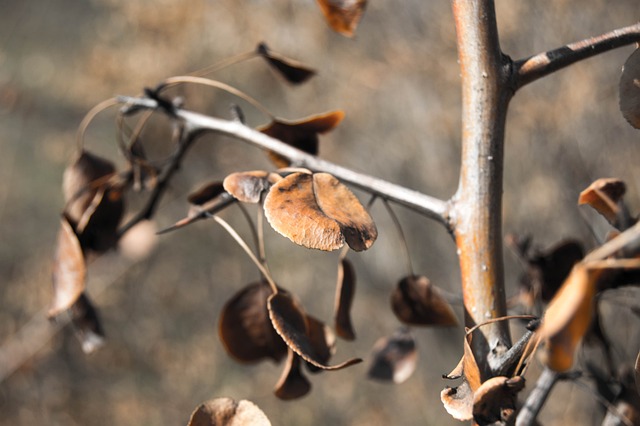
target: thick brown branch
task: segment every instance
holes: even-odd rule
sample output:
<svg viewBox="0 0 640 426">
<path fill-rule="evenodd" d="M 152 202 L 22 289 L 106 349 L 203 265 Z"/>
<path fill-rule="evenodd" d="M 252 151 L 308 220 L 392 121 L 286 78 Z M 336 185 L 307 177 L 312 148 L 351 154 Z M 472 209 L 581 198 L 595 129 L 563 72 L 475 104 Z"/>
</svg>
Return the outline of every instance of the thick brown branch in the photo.
<svg viewBox="0 0 640 426">
<path fill-rule="evenodd" d="M 329 173 L 344 182 L 360 188 L 366 191 L 402 205 L 436 220 L 448 226 L 449 203 L 444 201 L 387 181 L 354 171 L 306 153 L 290 146 L 261 132 L 255 130 L 239 122 L 220 119 L 181 109 L 175 109 L 175 115 L 183 120 L 187 131 L 191 133 L 197 133 L 206 130 L 226 135 L 252 144 L 264 149 L 269 150 L 288 158 L 296 164 L 314 171 L 321 171 Z M 146 98 L 140 98 L 120 97 L 121 102 L 128 104 L 126 108 L 156 109 L 158 105 L 154 100 Z"/>
<path fill-rule="evenodd" d="M 612 31 L 601 35 L 576 42 L 545 52 L 515 62 L 514 84 L 516 90 L 538 79 L 577 62 L 597 55 L 604 52 L 636 42 L 640 42 L 640 23 Z"/>
<path fill-rule="evenodd" d="M 453 5 L 456 27 L 462 81 L 463 115 L 462 159 L 459 186 L 455 196 L 452 218 L 459 256 L 467 327 L 471 327 L 492 318 L 506 316 L 502 251 L 502 206 L 504 133 L 507 109 L 511 94 L 508 85 L 511 61 L 500 52 L 493 0 L 453 0 Z M 507 322 L 496 322 L 483 327 L 472 342 L 472 349 L 482 371 L 487 378 L 500 368 L 500 358 L 511 344 Z"/>
</svg>

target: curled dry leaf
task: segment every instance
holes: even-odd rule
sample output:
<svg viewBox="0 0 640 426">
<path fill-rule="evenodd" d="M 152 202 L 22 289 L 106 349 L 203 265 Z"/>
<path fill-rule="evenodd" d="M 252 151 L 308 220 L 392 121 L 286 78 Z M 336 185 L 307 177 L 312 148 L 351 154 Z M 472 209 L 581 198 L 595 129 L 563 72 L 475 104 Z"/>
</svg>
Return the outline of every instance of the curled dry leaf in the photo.
<svg viewBox="0 0 640 426">
<path fill-rule="evenodd" d="M 218 197 L 220 195 L 225 192 L 223 182 L 217 181 L 212 181 L 204 184 L 194 191 L 188 195 L 188 202 L 193 205 L 198 206 L 202 206 Z"/>
<path fill-rule="evenodd" d="M 301 366 L 301 358 L 297 355 L 289 348 L 285 367 L 274 389 L 274 394 L 279 398 L 283 400 L 290 400 L 299 398 L 307 394 L 311 389 L 311 384 L 302 371 Z"/>
<path fill-rule="evenodd" d="M 443 377 L 452 380 L 462 378 L 462 383 L 456 387 L 446 387 L 441 393 L 441 400 L 447 412 L 456 419 L 461 421 L 473 419 L 473 413 L 474 397 L 475 391 L 481 386 L 481 377 L 479 369 L 471 348 L 472 335 L 470 334 L 464 338 L 464 355 L 452 372 Z"/>
<path fill-rule="evenodd" d="M 602 271 L 600 270 L 589 269 L 582 264 L 576 264 L 569 276 L 549 305 L 544 315 L 543 321 L 539 331 L 540 337 L 546 341 L 546 351 L 545 362 L 548 367 L 554 371 L 563 372 L 571 368 L 576 347 L 586 332 L 590 324 L 593 313 L 597 280 Z"/>
<path fill-rule="evenodd" d="M 304 173 L 293 173 L 273 185 L 264 202 L 264 206 L 266 218 L 274 229 L 294 242 L 305 247 L 329 251 L 340 248 L 346 242 L 353 250 L 360 251 L 368 249 L 377 237 L 377 230 L 373 221 L 366 210 L 351 191 L 334 177 L 326 173 L 317 173 L 312 175 Z"/>
<path fill-rule="evenodd" d="M 392 309 L 398 319 L 407 324 L 418 325 L 454 326 L 458 324 L 454 311 L 441 294 L 439 289 L 431 284 L 428 278 L 424 276 L 409 276 L 402 279 L 396 287 L 391 296 L 391 301 Z"/>
<path fill-rule="evenodd" d="M 634 127 L 640 129 L 640 49 L 636 49 L 627 60 L 624 65 L 619 85 L 620 109 L 625 119 Z"/>
<path fill-rule="evenodd" d="M 350 311 L 355 293 L 356 281 L 355 273 L 352 263 L 347 259 L 341 259 L 338 268 L 338 273 L 334 311 L 334 322 L 337 335 L 346 340 L 355 340 L 355 332 L 352 324 Z"/>
<path fill-rule="evenodd" d="M 271 293 L 271 288 L 265 280 L 247 286 L 234 295 L 225 305 L 221 313 L 219 324 L 219 336 L 228 354 L 238 361 L 247 363 L 256 362 L 266 358 L 279 362 L 287 353 L 287 346 L 272 326 L 267 307 L 267 300 Z"/>
<path fill-rule="evenodd" d="M 77 233 L 82 247 L 86 250 L 105 251 L 114 247 L 118 240 L 117 229 L 124 210 L 124 204 L 122 196 L 122 182 L 116 182 L 115 168 L 111 162 L 84 150 L 76 161 L 66 169 L 63 178 L 63 192 L 66 204 L 65 213 Z"/>
<path fill-rule="evenodd" d="M 65 213 L 73 223 L 78 223 L 87 209 L 91 204 L 102 182 L 115 173 L 115 166 L 109 161 L 84 150 L 79 157 L 70 165 L 65 170 L 63 177 L 63 193 L 66 206 Z"/>
<path fill-rule="evenodd" d="M 252 203 L 259 203 L 263 192 L 268 190 L 274 184 L 283 178 L 279 174 L 262 171 L 250 171 L 248 172 L 240 172 L 231 174 L 224 179 L 223 185 L 225 190 L 241 202 Z"/>
<path fill-rule="evenodd" d="M 104 332 L 97 311 L 85 293 L 82 293 L 75 303 L 71 306 L 70 311 L 72 323 L 76 335 L 80 341 L 84 353 L 89 354 L 94 352 L 104 344 Z"/>
<path fill-rule="evenodd" d="M 317 0 L 329 26 L 335 31 L 345 36 L 349 37 L 353 36 L 367 4 L 367 0 Z"/>
<path fill-rule="evenodd" d="M 615 227 L 619 227 L 618 220 L 622 207 L 622 203 L 623 197 L 626 191 L 626 185 L 622 180 L 615 178 L 602 178 L 595 181 L 587 188 L 580 193 L 578 204 L 582 205 L 586 203 L 603 216 Z"/>
<path fill-rule="evenodd" d="M 67 219 L 64 216 L 61 221 L 61 227 L 58 233 L 52 276 L 53 280 L 53 288 L 54 292 L 52 305 L 48 313 L 49 317 L 53 317 L 70 308 L 78 299 L 85 289 L 86 269 L 84 256 L 78 239 Z"/>
<path fill-rule="evenodd" d="M 351 359 L 337 365 L 330 366 L 321 362 L 321 357 L 317 354 L 309 335 L 307 321 L 304 314 L 299 306 L 295 303 L 291 297 L 281 292 L 279 292 L 270 296 L 268 300 L 269 316 L 274 327 L 278 333 L 290 348 L 304 360 L 313 365 L 324 370 L 338 370 L 361 362 L 361 359 Z"/>
<path fill-rule="evenodd" d="M 511 424 L 516 406 L 517 394 L 524 388 L 525 382 L 524 378 L 518 376 L 511 378 L 501 376 L 488 379 L 474 392 L 473 411 L 473 417 L 476 422 L 481 425 L 494 424 Z"/>
<path fill-rule="evenodd" d="M 316 318 L 310 315 L 306 315 L 307 333 L 315 354 L 317 355 L 317 360 L 323 364 L 327 365 L 331 357 L 335 353 L 336 347 L 336 336 L 328 326 Z M 307 362 L 307 366 L 310 372 L 317 372 L 323 370 Z"/>
<path fill-rule="evenodd" d="M 545 302 L 550 301 L 556 293 L 571 271 L 574 265 L 584 257 L 584 249 L 580 242 L 573 240 L 565 240 L 550 248 L 542 252 L 537 253 L 526 259 L 529 265 L 529 269 L 526 276 L 522 280 L 523 291 L 529 294 L 529 298 L 535 300 L 538 296 Z"/>
<path fill-rule="evenodd" d="M 198 406 L 191 416 L 188 426 L 270 426 L 271 424 L 265 414 L 254 404 L 247 400 L 242 400 L 238 402 L 230 398 L 216 398 L 208 401 Z"/>
<path fill-rule="evenodd" d="M 258 130 L 268 135 L 300 150 L 313 155 L 318 155 L 318 134 L 326 133 L 336 127 L 344 118 L 344 111 L 334 111 L 326 113 L 312 116 L 296 121 L 287 121 L 280 119 L 275 119 L 267 125 L 258 128 Z M 290 161 L 286 158 L 276 153 L 270 152 L 269 154 L 270 158 L 277 167 L 281 168 L 290 166 Z"/>
<path fill-rule="evenodd" d="M 407 327 L 402 327 L 390 336 L 381 338 L 376 342 L 372 350 L 372 361 L 367 374 L 369 378 L 386 382 L 403 383 L 412 375 L 416 368 L 418 356 L 414 339 Z"/>
<path fill-rule="evenodd" d="M 222 182 L 217 181 L 205 184 L 188 196 L 188 200 L 191 205 L 188 212 L 187 217 L 180 220 L 173 225 L 157 232 L 162 234 L 184 227 L 200 220 L 208 218 L 237 201 L 234 197 L 225 191 Z"/>
<path fill-rule="evenodd" d="M 316 74 L 316 71 L 299 62 L 277 54 L 271 51 L 270 50 L 265 43 L 261 43 L 257 46 L 256 51 L 260 56 L 266 60 L 268 64 L 289 82 L 295 84 L 299 84 L 303 83 Z"/>
</svg>

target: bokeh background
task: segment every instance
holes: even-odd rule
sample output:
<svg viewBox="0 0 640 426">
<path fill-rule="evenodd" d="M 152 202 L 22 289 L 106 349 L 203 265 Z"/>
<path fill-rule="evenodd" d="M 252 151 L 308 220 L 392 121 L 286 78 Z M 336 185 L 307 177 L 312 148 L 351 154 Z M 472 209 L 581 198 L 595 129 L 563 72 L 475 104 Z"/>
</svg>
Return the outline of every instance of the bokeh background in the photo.
<svg viewBox="0 0 640 426">
<path fill-rule="evenodd" d="M 460 149 L 460 93 L 453 20 L 449 2 L 371 0 L 355 38 L 347 39 L 330 31 L 312 0 L 22 0 L 0 0 L 0 351 L 6 363 L 0 385 L 0 425 L 111 425 L 116 424 L 181 425 L 200 402 L 223 395 L 258 403 L 275 425 L 457 425 L 442 408 L 438 395 L 446 384 L 440 377 L 454 367 L 462 353 L 462 329 L 414 329 L 420 356 L 416 373 L 402 385 L 387 385 L 366 380 L 366 363 L 345 370 L 312 376 L 313 392 L 299 401 L 281 402 L 271 393 L 282 367 L 267 363 L 244 367 L 229 359 L 217 337 L 217 320 L 222 304 L 240 287 L 259 278 L 256 270 L 224 231 L 209 221 L 158 238 L 154 249 L 143 259 L 111 254 L 91 264 L 88 289 L 99 308 L 108 338 L 107 345 L 91 356 L 84 356 L 71 330 L 46 324 L 43 317 L 51 295 L 51 262 L 62 204 L 61 181 L 63 170 L 75 153 L 75 130 L 86 112 L 95 104 L 117 94 L 133 95 L 169 76 L 190 72 L 267 42 L 271 48 L 316 68 L 320 74 L 305 85 L 291 88 L 256 59 L 219 72 L 214 77 L 248 92 L 280 117 L 292 119 L 340 108 L 347 117 L 336 130 L 322 137 L 321 154 L 334 162 L 446 199 L 456 189 Z M 627 47 L 581 63 L 522 89 L 511 103 L 506 136 L 504 203 L 504 231 L 533 235 L 536 246 L 547 247 L 566 237 L 576 237 L 592 248 L 595 234 L 601 236 L 608 230 L 598 217 L 575 206 L 578 193 L 597 177 L 619 176 L 628 183 L 628 202 L 634 212 L 640 207 L 639 133 L 625 122 L 618 110 L 618 83 L 621 67 L 634 48 Z M 497 0 L 497 13 L 503 50 L 515 59 L 634 23 L 640 15 L 637 0 L 528 2 Z M 371 251 L 350 255 L 358 274 L 358 291 L 352 314 L 359 340 L 339 343 L 336 361 L 353 356 L 365 357 L 378 337 L 392 333 L 399 325 L 389 308 L 389 293 L 394 284 L 407 273 L 401 243 L 384 208 L 378 204 L 371 210 L 381 234 Z M 203 181 L 222 178 L 232 171 L 271 167 L 262 152 L 234 140 L 206 136 L 190 153 L 162 203 L 153 225 L 161 228 L 186 215 L 186 195 Z M 279 284 L 295 292 L 312 315 L 331 320 L 337 255 L 298 249 L 270 230 L 267 234 L 268 259 Z M 451 292 L 459 293 L 459 275 L 453 242 L 440 226 L 403 208 L 396 208 L 407 234 L 415 270 Z M 587 390 L 566 385 L 556 388 L 561 405 L 543 412 L 543 424 L 597 424 L 602 410 Z M 185 88 L 181 93 L 191 108 L 228 118 L 230 102 L 240 102 L 251 125 L 264 124 L 265 118 L 242 102 L 213 90 Z M 91 125 L 86 138 L 88 149 L 116 159 L 114 113 L 106 112 Z M 521 266 L 507 249 L 505 255 L 509 296 L 516 294 Z M 249 237 L 236 209 L 223 215 Z M 639 342 L 627 339 L 620 352 L 634 358 Z M 637 329 L 637 318 L 617 309 L 618 318 Z M 18 347 L 31 348 L 25 352 L 7 352 Z"/>
</svg>

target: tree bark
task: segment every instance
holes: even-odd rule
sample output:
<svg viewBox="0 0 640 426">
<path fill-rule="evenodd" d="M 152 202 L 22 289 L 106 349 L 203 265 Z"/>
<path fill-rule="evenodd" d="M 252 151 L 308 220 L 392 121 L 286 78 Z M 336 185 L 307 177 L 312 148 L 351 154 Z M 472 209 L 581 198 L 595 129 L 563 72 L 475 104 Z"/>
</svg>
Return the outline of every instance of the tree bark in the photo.
<svg viewBox="0 0 640 426">
<path fill-rule="evenodd" d="M 513 93 L 511 89 L 511 60 L 500 51 L 495 14 L 494 2 L 490 0 L 452 0 L 455 19 L 462 84 L 462 153 L 459 186 L 453 198 L 452 221 L 460 262 L 466 326 L 471 327 L 490 319 L 507 315 L 503 272 L 502 227 L 503 153 L 505 124 L 508 105 Z M 485 380 L 500 368 L 499 357 L 512 345 L 507 322 L 501 321 L 480 328 L 474 334 L 471 347 Z"/>
</svg>

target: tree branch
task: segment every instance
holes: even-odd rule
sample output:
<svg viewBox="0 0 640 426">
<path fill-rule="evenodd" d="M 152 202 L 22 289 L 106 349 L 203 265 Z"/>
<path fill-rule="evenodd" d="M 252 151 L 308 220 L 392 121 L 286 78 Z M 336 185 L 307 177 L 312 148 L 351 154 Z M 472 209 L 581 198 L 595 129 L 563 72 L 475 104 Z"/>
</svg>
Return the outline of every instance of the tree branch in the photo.
<svg viewBox="0 0 640 426">
<path fill-rule="evenodd" d="M 550 51 L 540 53 L 525 59 L 519 60 L 515 62 L 514 84 L 516 90 L 538 79 L 584 59 L 592 57 L 604 52 L 636 42 L 640 42 L 640 23 L 622 28 L 594 37 L 572 43 Z"/>
<path fill-rule="evenodd" d="M 510 78 L 511 60 L 500 52 L 494 5 L 493 0 L 453 0 L 452 4 L 456 23 L 457 42 L 461 74 L 463 109 L 462 161 L 458 189 L 453 199 L 452 218 L 459 255 L 465 311 L 466 327 L 472 327 L 492 318 L 502 317 L 506 315 L 502 250 L 502 208 L 504 132 L 508 105 L 512 94 L 508 84 Z M 483 327 L 472 341 L 472 349 L 485 380 L 501 367 L 500 358 L 512 344 L 507 322 L 496 322 Z"/>
<path fill-rule="evenodd" d="M 516 426 L 530 426 L 534 424 L 537 416 L 558 379 L 559 374 L 547 368 L 545 368 L 536 383 L 535 387 L 529 395 L 524 405 L 519 412 L 516 421 Z"/>
<path fill-rule="evenodd" d="M 264 149 L 269 150 L 288 158 L 299 166 L 315 171 L 327 172 L 344 182 L 391 201 L 395 202 L 438 221 L 448 227 L 449 203 L 413 190 L 340 166 L 299 150 L 267 135 L 244 125 L 240 122 L 225 120 L 181 109 L 175 109 L 175 115 L 183 121 L 188 132 L 194 134 L 203 131 L 210 131 L 229 136 L 249 143 Z M 142 109 L 158 109 L 157 101 L 148 98 L 120 97 L 120 101 L 126 104 L 125 113 Z"/>
</svg>

